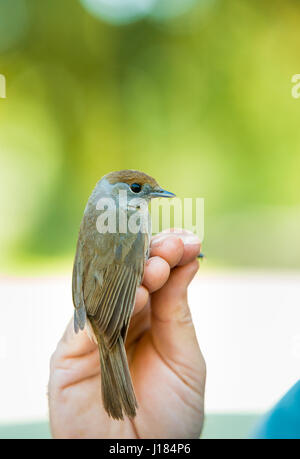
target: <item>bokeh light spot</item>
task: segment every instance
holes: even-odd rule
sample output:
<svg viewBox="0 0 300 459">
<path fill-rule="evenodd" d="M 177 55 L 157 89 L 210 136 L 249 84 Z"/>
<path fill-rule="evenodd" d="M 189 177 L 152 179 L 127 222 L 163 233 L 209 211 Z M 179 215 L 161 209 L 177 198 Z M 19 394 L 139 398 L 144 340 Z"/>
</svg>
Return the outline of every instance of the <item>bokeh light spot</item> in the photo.
<svg viewBox="0 0 300 459">
<path fill-rule="evenodd" d="M 199 2 L 199 0 L 156 0 L 151 12 L 150 16 L 155 19 L 160 20 L 165 20 L 173 18 L 185 13 L 191 9 L 195 4 Z"/>
<path fill-rule="evenodd" d="M 149 12 L 156 0 L 80 0 L 82 6 L 93 15 L 110 23 L 118 25 L 133 22 L 146 16 Z"/>
</svg>

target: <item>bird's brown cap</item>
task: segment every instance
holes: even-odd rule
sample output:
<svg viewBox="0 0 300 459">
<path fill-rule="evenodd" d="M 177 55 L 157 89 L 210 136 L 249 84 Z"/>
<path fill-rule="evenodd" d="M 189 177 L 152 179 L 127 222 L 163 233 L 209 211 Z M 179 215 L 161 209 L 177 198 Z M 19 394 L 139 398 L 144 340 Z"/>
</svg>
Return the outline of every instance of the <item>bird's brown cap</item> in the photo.
<svg viewBox="0 0 300 459">
<path fill-rule="evenodd" d="M 130 185 L 134 183 L 139 183 L 140 185 L 149 184 L 153 189 L 160 188 L 158 184 L 155 179 L 148 175 L 142 172 L 135 170 L 123 170 L 111 172 L 103 177 L 107 179 L 110 184 L 120 183 L 126 183 Z"/>
</svg>

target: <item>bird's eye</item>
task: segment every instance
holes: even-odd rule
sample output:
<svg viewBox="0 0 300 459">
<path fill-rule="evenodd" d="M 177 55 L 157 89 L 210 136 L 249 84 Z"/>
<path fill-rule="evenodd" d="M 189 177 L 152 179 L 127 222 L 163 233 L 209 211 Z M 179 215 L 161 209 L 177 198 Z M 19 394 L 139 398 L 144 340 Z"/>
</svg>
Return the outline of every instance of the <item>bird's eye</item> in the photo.
<svg viewBox="0 0 300 459">
<path fill-rule="evenodd" d="M 137 183 L 132 183 L 130 187 L 133 192 L 135 193 L 139 193 L 141 191 L 142 187 L 141 185 Z"/>
</svg>

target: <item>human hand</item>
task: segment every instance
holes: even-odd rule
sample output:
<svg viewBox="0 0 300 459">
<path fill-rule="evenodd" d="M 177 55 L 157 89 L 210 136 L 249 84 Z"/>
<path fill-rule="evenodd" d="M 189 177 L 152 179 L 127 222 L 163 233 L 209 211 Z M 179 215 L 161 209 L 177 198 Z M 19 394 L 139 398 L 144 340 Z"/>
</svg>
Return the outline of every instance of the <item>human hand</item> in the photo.
<svg viewBox="0 0 300 459">
<path fill-rule="evenodd" d="M 139 407 L 135 418 L 118 421 L 111 419 L 103 408 L 101 394 L 99 354 L 98 348 L 88 337 L 85 331 L 76 335 L 73 329 L 73 321 L 70 322 L 51 359 L 49 386 L 49 405 L 51 430 L 54 438 L 199 438 L 203 423 L 204 395 L 206 372 L 204 359 L 199 348 L 187 301 L 187 288 L 199 268 L 196 257 L 200 252 L 200 243 L 192 233 L 185 231 L 179 234 L 163 232 L 152 239 L 150 257 L 146 264 L 143 282 L 137 292 L 134 312 L 131 320 L 126 342 L 127 355 L 133 383 Z"/>
</svg>

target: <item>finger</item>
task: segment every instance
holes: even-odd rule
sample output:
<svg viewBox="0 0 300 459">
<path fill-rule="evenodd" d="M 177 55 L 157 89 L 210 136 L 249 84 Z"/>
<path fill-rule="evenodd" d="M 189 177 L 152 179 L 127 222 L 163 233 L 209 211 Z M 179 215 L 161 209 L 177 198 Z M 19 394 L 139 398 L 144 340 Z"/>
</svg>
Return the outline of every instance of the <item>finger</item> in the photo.
<svg viewBox="0 0 300 459">
<path fill-rule="evenodd" d="M 167 230 L 154 237 L 151 244 L 151 256 L 159 256 L 165 259 L 169 264 L 171 268 L 177 265 L 183 265 L 188 263 L 194 259 L 200 252 L 201 246 L 199 238 L 194 234 L 187 230 L 179 230 L 174 229 L 170 230 Z"/>
<path fill-rule="evenodd" d="M 178 235 L 183 242 L 184 244 L 184 250 L 183 255 L 178 265 L 181 266 L 185 265 L 189 263 L 196 257 L 200 254 L 201 250 L 201 245 L 200 241 L 198 237 L 192 233 L 183 233 L 182 235 Z"/>
<path fill-rule="evenodd" d="M 188 286 L 198 270 L 199 261 L 196 259 L 186 265 L 177 267 L 172 270 L 169 279 L 161 290 L 153 293 L 151 306 L 154 317 L 163 322 L 174 321 L 184 321 L 189 315 L 189 309 L 187 301 L 187 290 Z"/>
<path fill-rule="evenodd" d="M 138 288 L 137 291 L 135 306 L 133 315 L 131 319 L 126 342 L 127 349 L 129 348 L 133 342 L 137 340 L 145 330 L 149 328 L 150 324 L 149 297 L 149 292 L 151 293 L 161 288 L 166 282 L 170 273 L 170 268 L 168 263 L 162 258 L 156 256 L 149 259 L 146 263 L 143 281 L 143 285 Z"/>
<path fill-rule="evenodd" d="M 135 303 L 133 312 L 133 316 L 143 310 L 144 307 L 146 306 L 149 299 L 149 293 L 146 287 L 142 285 L 137 288 Z"/>
<path fill-rule="evenodd" d="M 188 263 L 200 254 L 201 250 L 201 244 L 198 236 L 191 231 L 183 229 L 177 228 L 171 228 L 173 229 L 164 230 L 161 234 L 173 235 L 177 236 L 183 242 L 184 246 L 184 252 L 182 257 L 178 264 L 179 265 L 183 265 Z"/>
<path fill-rule="evenodd" d="M 152 295 L 151 310 L 152 310 L 151 321 L 151 328 L 153 343 L 158 352 L 169 365 L 179 374 L 184 374 L 186 379 L 189 379 L 190 384 L 195 384 L 196 379 L 194 375 L 188 374 L 195 371 L 199 373 L 203 367 L 203 359 L 198 344 L 187 300 L 187 288 L 198 269 L 198 261 L 195 260 L 186 265 L 177 267 L 173 270 L 167 282 L 163 288 Z"/>
<path fill-rule="evenodd" d="M 178 264 L 181 259 L 183 255 L 184 249 L 184 245 L 181 239 L 177 235 L 169 234 L 162 234 L 162 233 L 153 237 L 151 242 L 150 251 L 150 257 L 158 256 L 164 259 L 169 265 L 172 268 Z"/>
<path fill-rule="evenodd" d="M 137 291 L 135 306 L 133 315 L 131 319 L 126 341 L 127 350 L 150 326 L 149 291 L 150 293 L 159 289 L 164 285 L 168 278 L 170 273 L 170 268 L 168 263 L 163 259 L 159 257 L 151 257 L 146 263 L 143 281 L 143 285 L 138 288 Z"/>
<path fill-rule="evenodd" d="M 143 284 L 137 290 L 135 305 L 133 315 L 139 313 L 146 305 L 149 298 L 149 294 L 161 288 L 167 280 L 169 275 L 170 271 L 167 267 L 167 263 L 171 267 L 187 264 L 199 254 L 200 250 L 200 243 L 198 238 L 192 232 L 185 230 L 168 230 L 168 232 L 161 233 L 152 238 L 151 245 L 151 258 L 146 262 Z"/>
<path fill-rule="evenodd" d="M 145 332 L 147 330 L 150 328 L 151 321 L 150 310 L 150 301 L 148 301 L 147 305 L 138 313 L 133 316 L 130 323 L 126 340 L 126 349 L 128 350 Z"/>
<path fill-rule="evenodd" d="M 170 267 L 168 263 L 162 257 L 154 256 L 149 259 L 146 263 L 144 276 L 143 280 L 143 284 L 147 289 L 151 293 L 159 289 L 164 285 L 168 278 L 170 273 Z"/>
<path fill-rule="evenodd" d="M 100 374 L 100 367 L 99 352 L 97 348 L 95 350 L 87 354 L 75 358 L 73 357 L 63 357 L 55 353 L 52 357 L 50 363 L 50 370 L 49 389 L 53 389 L 53 388 L 61 390 L 69 386 Z"/>
<path fill-rule="evenodd" d="M 56 356 L 60 358 L 78 357 L 86 355 L 95 350 L 97 346 L 90 338 L 87 333 L 86 329 L 76 334 L 74 330 L 73 318 L 69 323 L 66 329 L 62 338 L 58 344 L 57 348 L 55 352 Z"/>
</svg>

